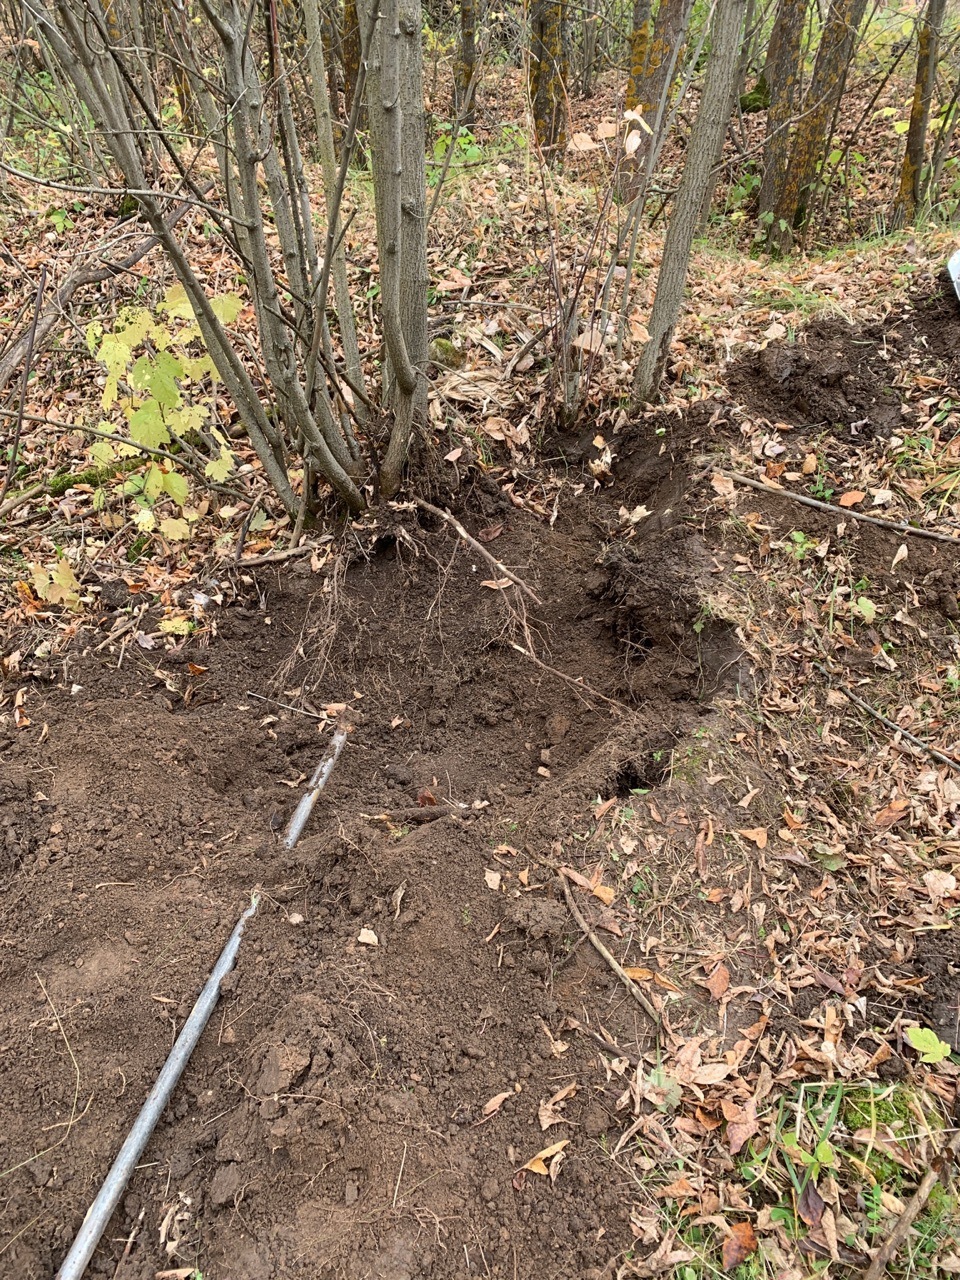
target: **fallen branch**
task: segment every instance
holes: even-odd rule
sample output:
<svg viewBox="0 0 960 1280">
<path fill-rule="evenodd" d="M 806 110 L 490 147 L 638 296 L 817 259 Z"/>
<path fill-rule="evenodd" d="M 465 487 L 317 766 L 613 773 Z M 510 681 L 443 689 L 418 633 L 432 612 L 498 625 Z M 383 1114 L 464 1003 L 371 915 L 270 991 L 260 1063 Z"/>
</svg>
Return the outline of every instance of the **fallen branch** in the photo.
<svg viewBox="0 0 960 1280">
<path fill-rule="evenodd" d="M 925 1206 L 947 1160 L 954 1161 L 960 1149 L 960 1132 L 956 1132 L 941 1155 L 926 1172 L 918 1188 L 898 1220 L 890 1235 L 874 1256 L 868 1269 L 864 1272 L 863 1280 L 879 1280 L 906 1238 L 913 1223 Z"/>
<path fill-rule="evenodd" d="M 819 510 L 841 518 L 849 518 L 900 533 L 908 534 L 960 547 L 960 538 L 901 522 L 894 522 L 846 508 L 842 508 L 789 490 L 772 482 L 762 482 L 735 472 L 718 469 L 714 472 L 732 481 L 768 495 L 786 498 L 799 504 Z"/>
<path fill-rule="evenodd" d="M 250 556 L 234 562 L 236 568 L 241 569 L 248 567 L 259 567 L 282 563 L 287 560 L 302 556 L 312 551 L 319 550 L 319 545 L 312 543 L 302 543 L 292 548 Z"/>
<path fill-rule="evenodd" d="M 44 483 L 38 483 L 6 499 L 0 506 L 0 519 L 10 515 L 20 507 L 44 491 Z"/>
<path fill-rule="evenodd" d="M 435 506 L 422 498 L 415 498 L 414 501 L 417 506 L 449 524 L 466 543 L 473 550 L 492 566 L 497 573 L 505 577 L 526 594 L 538 605 L 542 606 L 542 601 L 529 586 L 486 550 L 480 542 L 469 534 L 460 522 L 449 512 Z"/>
<path fill-rule="evenodd" d="M 895 733 L 904 738 L 923 751 L 936 761 L 960 772 L 960 761 L 931 746 L 892 720 L 876 710 L 868 703 L 842 684 L 833 682 L 827 669 L 818 662 L 813 661 L 812 665 L 818 671 L 840 692 L 852 702 Z"/>
<path fill-rule="evenodd" d="M 656 1026 L 660 1026 L 660 1016 L 654 1005 L 627 974 L 623 968 L 591 928 L 576 903 L 568 881 L 561 867 L 556 868 L 568 907 L 578 925 L 591 944 L 620 980 L 634 1000 L 652 1020 Z"/>
<path fill-rule="evenodd" d="M 34 353 L 38 325 L 47 275 L 47 269 L 44 265 L 41 270 L 32 320 L 26 339 L 26 348 L 21 380 L 20 398 L 12 442 L 10 446 L 7 470 L 0 492 L 0 509 L 2 507 L 15 471 L 24 418 L 29 377 Z"/>
</svg>

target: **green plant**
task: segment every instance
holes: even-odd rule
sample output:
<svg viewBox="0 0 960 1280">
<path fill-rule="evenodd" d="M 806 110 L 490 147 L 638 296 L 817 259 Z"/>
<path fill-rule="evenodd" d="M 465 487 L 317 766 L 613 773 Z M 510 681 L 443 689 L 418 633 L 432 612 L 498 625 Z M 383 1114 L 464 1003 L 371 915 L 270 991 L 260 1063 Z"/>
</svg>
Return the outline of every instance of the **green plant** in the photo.
<svg viewBox="0 0 960 1280">
<path fill-rule="evenodd" d="M 235 459 L 226 436 L 213 420 L 216 402 L 216 375 L 212 360 L 202 346 L 200 331 L 183 289 L 174 285 L 154 312 L 140 306 L 124 310 L 116 327 L 107 333 L 96 321 L 86 331 L 88 347 L 104 366 L 107 374 L 101 402 L 103 410 L 120 415 L 131 443 L 152 450 L 164 448 L 182 449 L 187 442 L 206 451 L 203 473 L 214 482 L 222 482 L 233 469 Z M 161 462 L 151 461 L 143 473 L 130 476 L 123 482 L 123 491 L 139 508 L 133 520 L 145 533 L 159 526 L 153 509 L 160 500 L 169 499 L 180 508 L 180 515 L 159 520 L 160 532 L 171 541 L 183 541 L 189 536 L 188 479 L 169 456 Z M 95 461 L 105 468 L 121 457 L 138 454 L 134 447 L 99 439 L 89 450 Z M 211 301 L 222 323 L 235 321 L 242 304 L 238 295 L 226 294 Z M 112 435 L 120 434 L 121 426 L 109 418 L 100 427 Z"/>
</svg>

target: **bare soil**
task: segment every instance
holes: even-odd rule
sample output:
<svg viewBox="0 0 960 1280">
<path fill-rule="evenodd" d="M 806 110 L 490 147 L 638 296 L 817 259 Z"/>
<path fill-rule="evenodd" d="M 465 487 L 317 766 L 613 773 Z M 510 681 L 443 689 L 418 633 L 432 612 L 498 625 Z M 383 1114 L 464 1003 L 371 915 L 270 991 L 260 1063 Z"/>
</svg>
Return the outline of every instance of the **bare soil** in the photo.
<svg viewBox="0 0 960 1280">
<path fill-rule="evenodd" d="M 573 1018 L 637 1055 L 655 1046 L 652 1027 L 574 924 L 547 861 L 559 855 L 584 871 L 596 861 L 597 802 L 646 795 L 671 820 L 704 782 L 667 772 L 678 744 L 733 740 L 732 708 L 756 698 L 761 677 L 742 656 L 732 625 L 705 615 L 701 602 L 732 563 L 715 518 L 702 518 L 700 463 L 734 428 L 711 404 L 687 416 L 640 424 L 619 437 L 614 486 L 593 496 L 561 493 L 554 526 L 512 505 L 492 482 L 458 498 L 462 518 L 498 557 L 530 583 L 546 603 L 523 618 L 450 528 L 403 517 L 345 563 L 346 550 L 316 573 L 304 562 L 199 582 L 211 621 L 197 638 L 151 650 L 110 637 L 130 602 L 122 583 L 109 584 L 100 623 L 57 660 L 23 659 L 29 727 L 0 724 L 0 1081 L 8 1117 L 0 1147 L 0 1277 L 36 1280 L 53 1274 L 234 923 L 257 885 L 264 895 L 217 1010 L 96 1254 L 90 1275 L 135 1280 L 193 1265 L 209 1280 L 403 1280 L 465 1276 L 563 1278 L 613 1275 L 631 1246 L 636 1170 L 609 1152 L 629 1119 L 618 1112 L 623 1082 L 599 1068 L 598 1048 Z M 894 401 L 863 402 L 883 335 L 843 335 L 838 378 L 826 377 L 839 331 L 814 325 L 804 347 L 818 375 L 783 372 L 783 351 L 735 372 L 735 394 L 807 420 L 892 422 Z M 670 894 L 637 908 L 675 912 L 691 938 L 708 948 L 727 929 L 701 891 L 694 851 L 697 828 L 684 816 L 646 858 Z M 250 693 L 350 721 L 352 737 L 298 847 L 286 854 L 278 836 L 326 746 L 330 727 Z M 957 967 L 938 933 L 937 957 L 883 955 L 888 973 L 941 975 L 917 1000 L 947 1005 Z M 908 565 L 918 582 L 938 573 L 930 623 L 949 627 L 958 583 L 940 548 L 924 544 Z M 772 961 L 758 935 L 738 948 L 734 982 L 760 982 Z M 621 935 L 603 934 L 624 964 L 651 964 L 642 930 L 620 920 Z M 520 1170 L 540 1149 L 569 1138 L 557 1181 Z M 573 1081 L 561 1126 L 540 1130 L 538 1106 Z M 864 554 L 880 573 L 897 541 L 872 530 Z M 626 541 L 618 511 L 641 502 L 653 512 Z M 719 842 L 705 853 L 711 876 L 724 874 Z M 595 928 L 606 922 L 600 902 L 582 898 Z M 762 497 L 766 517 L 784 520 L 780 500 Z M 809 1009 L 781 1007 L 780 1021 L 805 1017 Z M 815 885 L 819 868 L 790 871 Z M 745 825 L 726 798 L 729 826 Z"/>
</svg>

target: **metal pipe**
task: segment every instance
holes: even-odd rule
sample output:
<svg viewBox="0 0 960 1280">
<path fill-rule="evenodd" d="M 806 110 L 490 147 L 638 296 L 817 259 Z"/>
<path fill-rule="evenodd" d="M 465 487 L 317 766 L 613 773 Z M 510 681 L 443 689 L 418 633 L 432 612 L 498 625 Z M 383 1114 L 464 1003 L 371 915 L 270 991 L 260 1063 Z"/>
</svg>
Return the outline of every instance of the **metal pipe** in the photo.
<svg viewBox="0 0 960 1280">
<path fill-rule="evenodd" d="M 181 1031 L 172 1050 L 87 1214 L 70 1250 L 56 1275 L 55 1280 L 78 1280 L 83 1275 L 112 1214 L 149 1139 L 178 1082 L 219 998 L 221 982 L 233 968 L 245 924 L 256 913 L 260 898 L 255 892 L 248 909 L 242 914 Z"/>
<path fill-rule="evenodd" d="M 291 819 L 283 841 L 283 847 L 288 850 L 292 849 L 299 839 L 316 802 L 330 775 L 347 739 L 347 730 L 338 730 L 333 736 L 329 753 L 321 762 L 311 779 L 310 788 L 302 797 Z"/>
</svg>

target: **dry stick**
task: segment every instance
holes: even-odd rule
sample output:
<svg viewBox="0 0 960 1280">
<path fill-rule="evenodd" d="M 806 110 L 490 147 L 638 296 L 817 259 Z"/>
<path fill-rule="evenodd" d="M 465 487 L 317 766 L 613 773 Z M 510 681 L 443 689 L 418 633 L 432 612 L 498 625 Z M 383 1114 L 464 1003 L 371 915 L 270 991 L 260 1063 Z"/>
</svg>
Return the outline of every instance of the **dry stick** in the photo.
<svg viewBox="0 0 960 1280">
<path fill-rule="evenodd" d="M 913 1223 L 924 1207 L 940 1175 L 940 1167 L 948 1155 L 953 1161 L 960 1150 L 960 1131 L 952 1137 L 941 1158 L 934 1166 L 926 1172 L 917 1190 L 911 1199 L 890 1235 L 874 1256 L 869 1267 L 864 1274 L 863 1280 L 879 1280 L 906 1237 Z"/>
<path fill-rule="evenodd" d="M 47 268 L 45 264 L 41 270 L 36 296 L 36 300 L 31 325 L 28 336 L 22 375 L 20 399 L 6 475 L 0 493 L 0 510 L 7 493 L 15 470 L 23 424 L 27 390 L 43 296 L 47 274 Z"/>
<path fill-rule="evenodd" d="M 939 763 L 960 771 L 960 761 L 931 746 L 876 710 L 869 704 L 841 683 L 836 683 L 835 687 L 852 702 L 895 733 L 905 738 Z M 827 669 L 818 662 L 813 661 L 812 666 L 833 684 L 830 674 Z"/>
<path fill-rule="evenodd" d="M 510 647 L 550 674 L 570 684 L 574 689 L 604 702 L 621 711 L 630 709 L 626 704 L 608 697 L 589 686 L 580 678 L 575 678 L 547 664 L 530 651 L 515 642 L 511 642 Z"/>
<path fill-rule="evenodd" d="M 727 471 L 719 468 L 715 472 L 735 482 L 770 495 L 784 497 L 803 505 L 843 518 L 848 517 L 883 528 L 954 545 L 960 547 L 960 538 L 904 523 L 887 520 L 833 505 L 799 494 L 775 484 L 758 481 L 736 472 Z"/>
<path fill-rule="evenodd" d="M 603 1036 L 576 1018 L 572 1018 L 568 1020 L 572 1030 L 578 1031 L 592 1038 L 601 1049 L 612 1054 L 616 1057 L 624 1058 L 633 1066 L 639 1065 L 641 1059 L 635 1054 Z"/>
<path fill-rule="evenodd" d="M 500 574 L 507 578 L 516 586 L 525 593 L 538 605 L 542 606 L 543 602 L 524 581 L 515 575 L 485 549 L 482 544 L 469 534 L 460 522 L 448 511 L 443 510 L 421 498 L 414 498 L 416 505 L 448 523 L 467 544 Z"/>
<path fill-rule="evenodd" d="M 5 500 L 0 506 L 0 519 L 8 516 L 34 497 L 38 496 L 45 488 L 44 483 L 38 483 Z"/>
<path fill-rule="evenodd" d="M 311 542 L 300 544 L 296 547 L 274 552 L 260 554 L 244 558 L 234 564 L 236 568 L 256 567 L 282 563 L 287 560 L 300 557 L 310 552 L 320 550 L 319 545 Z"/>
<path fill-rule="evenodd" d="M 660 1026 L 660 1015 L 654 1006 L 633 980 L 627 975 L 623 968 L 591 928 L 577 906 L 568 882 L 562 868 L 557 868 L 560 881 L 568 907 L 575 920 L 591 944 L 625 986 L 628 992 L 653 1021 L 656 1026 Z"/>
</svg>

